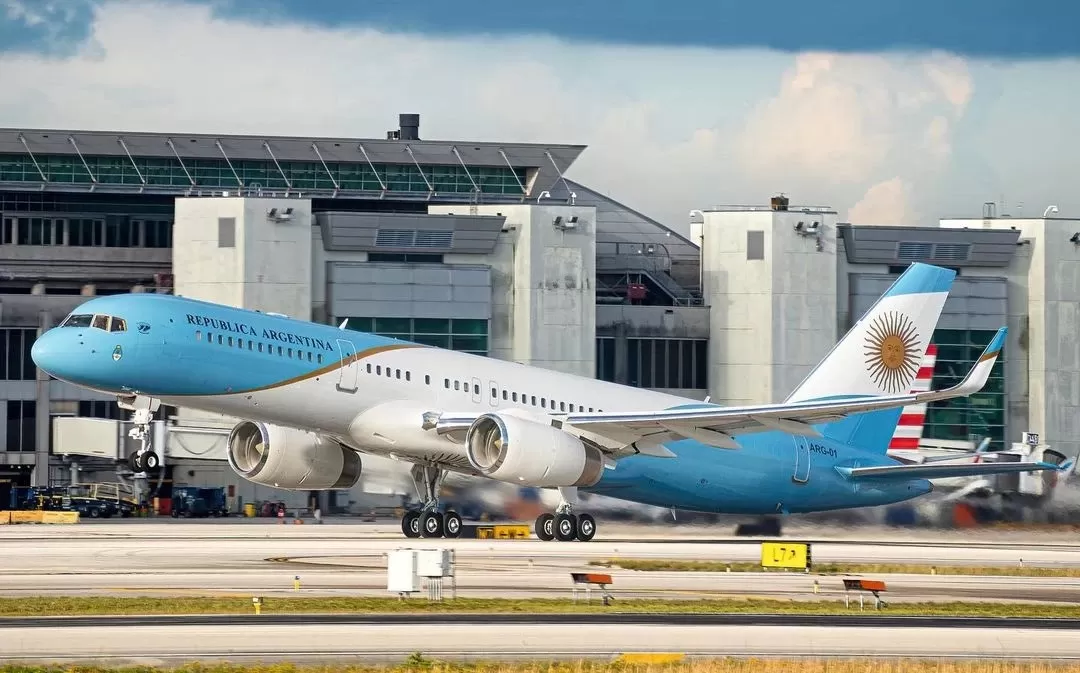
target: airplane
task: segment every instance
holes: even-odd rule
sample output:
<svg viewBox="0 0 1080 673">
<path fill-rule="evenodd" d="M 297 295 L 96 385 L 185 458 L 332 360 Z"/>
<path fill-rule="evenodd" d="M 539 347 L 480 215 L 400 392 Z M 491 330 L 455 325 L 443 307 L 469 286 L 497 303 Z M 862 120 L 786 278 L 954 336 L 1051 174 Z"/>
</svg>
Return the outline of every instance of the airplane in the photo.
<svg viewBox="0 0 1080 673">
<path fill-rule="evenodd" d="M 228 436 L 227 460 L 235 473 L 252 482 L 288 490 L 350 489 L 361 477 L 363 453 L 405 461 L 424 504 L 407 512 L 400 523 L 406 538 L 460 537 L 461 515 L 440 507 L 439 494 L 444 477 L 453 471 L 519 485 L 560 490 L 560 505 L 536 518 L 535 535 L 544 541 L 592 541 L 598 526 L 589 512 L 575 512 L 579 491 L 670 509 L 729 514 L 789 514 L 892 504 L 928 494 L 932 478 L 1060 469 L 1044 461 L 970 465 L 906 465 L 885 455 L 903 406 L 971 395 L 983 387 L 1005 342 L 1005 327 L 999 330 L 966 377 L 950 389 L 914 394 L 908 392 L 956 275 L 952 270 L 915 262 L 909 267 L 782 403 L 725 406 L 502 360 L 432 347 L 328 325 L 166 294 L 114 295 L 90 299 L 34 342 L 31 355 L 37 366 L 58 380 L 115 395 L 121 408 L 131 411 L 140 448 L 131 459 L 143 471 L 160 465 L 146 431 L 159 404 L 198 409 L 241 419 Z"/>
</svg>

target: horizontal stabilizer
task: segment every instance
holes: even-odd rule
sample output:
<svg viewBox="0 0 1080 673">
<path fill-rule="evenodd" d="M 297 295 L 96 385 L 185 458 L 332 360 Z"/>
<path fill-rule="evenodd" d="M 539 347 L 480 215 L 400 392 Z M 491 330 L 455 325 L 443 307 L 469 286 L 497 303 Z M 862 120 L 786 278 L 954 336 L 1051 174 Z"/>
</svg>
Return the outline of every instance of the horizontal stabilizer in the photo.
<svg viewBox="0 0 1080 673">
<path fill-rule="evenodd" d="M 939 464 L 895 465 L 857 468 L 837 467 L 837 471 L 847 478 L 854 480 L 895 480 L 947 478 L 1048 470 L 1061 470 L 1061 466 L 1045 462 L 1002 462 L 996 463 L 962 464 Z"/>
</svg>

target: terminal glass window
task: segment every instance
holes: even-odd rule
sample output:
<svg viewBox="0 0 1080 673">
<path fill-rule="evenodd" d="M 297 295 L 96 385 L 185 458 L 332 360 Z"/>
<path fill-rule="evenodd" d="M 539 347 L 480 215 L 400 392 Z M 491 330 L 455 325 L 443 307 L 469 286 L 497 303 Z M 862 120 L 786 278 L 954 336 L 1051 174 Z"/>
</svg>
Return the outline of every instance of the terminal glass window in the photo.
<svg viewBox="0 0 1080 673">
<path fill-rule="evenodd" d="M 928 439 L 973 441 L 977 443 L 987 436 L 991 438 L 991 449 L 1004 449 L 1006 436 L 1005 420 L 1006 412 L 1004 365 L 1005 350 L 992 368 L 988 382 L 983 390 L 966 398 L 958 398 L 930 404 L 927 410 L 923 436 Z M 948 330 L 940 329 L 935 332 L 933 343 L 937 345 L 937 354 L 932 381 L 932 389 L 940 390 L 958 384 L 974 365 L 995 334 L 994 330 Z"/>
<path fill-rule="evenodd" d="M 707 389 L 707 339 L 660 339 L 630 338 L 626 339 L 625 359 L 618 363 L 616 338 L 600 336 L 597 340 L 596 378 L 603 380 L 644 388 L 689 389 Z M 621 375 L 625 380 L 620 380 L 619 364 L 623 365 Z"/>
<path fill-rule="evenodd" d="M 36 379 L 36 368 L 31 357 L 31 349 L 36 337 L 36 329 L 8 328 L 0 330 L 0 380 L 28 381 Z"/>
<path fill-rule="evenodd" d="M 488 343 L 488 321 L 483 319 L 387 318 L 350 317 L 346 328 L 431 346 L 486 356 L 489 352 Z"/>
<path fill-rule="evenodd" d="M 36 402 L 32 400 L 10 400 L 6 402 L 7 408 L 6 448 L 7 452 L 31 452 L 35 451 L 36 435 Z"/>
<path fill-rule="evenodd" d="M 526 169 L 503 166 L 469 166 L 468 171 L 460 165 L 425 166 L 422 171 L 413 163 L 370 165 L 366 162 L 328 162 L 324 165 L 313 153 L 311 161 L 280 161 L 280 168 L 271 160 L 231 159 L 231 165 L 223 158 L 184 158 L 182 162 L 174 157 L 134 157 L 134 164 L 126 157 L 84 155 L 86 167 L 78 155 L 36 155 L 37 163 L 27 154 L 0 154 L 0 183 L 42 183 L 42 171 L 51 183 L 91 185 L 95 178 L 100 184 L 142 186 L 141 174 L 149 187 L 237 189 L 241 186 L 266 189 L 327 190 L 382 192 L 384 183 L 390 192 L 430 193 L 429 183 L 439 193 L 470 193 L 475 191 L 474 181 L 482 193 L 521 195 L 523 184 L 527 184 Z"/>
</svg>

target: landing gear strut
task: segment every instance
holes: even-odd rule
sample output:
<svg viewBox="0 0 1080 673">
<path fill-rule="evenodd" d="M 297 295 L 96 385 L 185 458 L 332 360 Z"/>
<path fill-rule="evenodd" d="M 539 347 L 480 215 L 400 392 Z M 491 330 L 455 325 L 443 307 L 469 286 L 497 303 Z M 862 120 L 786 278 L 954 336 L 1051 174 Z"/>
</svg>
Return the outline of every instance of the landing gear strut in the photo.
<svg viewBox="0 0 1080 673">
<path fill-rule="evenodd" d="M 434 466 L 413 465 L 411 475 L 422 503 L 421 509 L 408 511 L 403 517 L 401 525 L 404 535 L 409 538 L 435 538 L 439 537 L 454 538 L 460 537 L 462 529 L 462 519 L 457 513 L 450 510 L 439 512 L 439 494 L 446 472 Z"/>
<path fill-rule="evenodd" d="M 577 540 L 585 542 L 592 540 L 596 532 L 596 523 L 594 518 L 586 512 L 575 516 L 571 502 L 576 498 L 576 489 L 568 488 L 560 488 L 561 501 L 554 514 L 546 513 L 538 517 L 535 523 L 535 533 L 541 541 L 568 541 Z"/>
<path fill-rule="evenodd" d="M 128 464 L 134 473 L 143 473 L 157 469 L 160 465 L 160 457 L 152 450 L 151 433 L 151 421 L 160 404 L 159 400 L 137 396 L 132 399 L 118 398 L 118 404 L 121 408 L 133 411 L 133 426 L 128 434 L 131 438 L 140 442 L 140 448 L 128 457 Z"/>
</svg>

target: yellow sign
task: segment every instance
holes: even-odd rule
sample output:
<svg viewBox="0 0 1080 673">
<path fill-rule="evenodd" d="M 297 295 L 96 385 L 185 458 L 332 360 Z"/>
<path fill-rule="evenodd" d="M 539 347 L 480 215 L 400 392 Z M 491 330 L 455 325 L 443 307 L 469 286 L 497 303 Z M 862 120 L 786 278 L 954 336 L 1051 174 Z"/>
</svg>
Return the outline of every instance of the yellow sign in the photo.
<svg viewBox="0 0 1080 673">
<path fill-rule="evenodd" d="M 479 539 L 528 539 L 530 536 L 530 529 L 528 525 L 495 525 L 493 526 L 480 526 L 476 528 L 476 537 Z"/>
<path fill-rule="evenodd" d="M 761 546 L 761 566 L 766 567 L 797 569 L 806 569 L 810 567 L 811 560 L 810 545 L 806 543 L 783 543 L 763 542 Z"/>
</svg>

